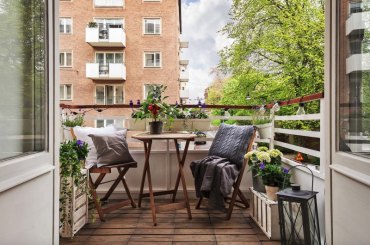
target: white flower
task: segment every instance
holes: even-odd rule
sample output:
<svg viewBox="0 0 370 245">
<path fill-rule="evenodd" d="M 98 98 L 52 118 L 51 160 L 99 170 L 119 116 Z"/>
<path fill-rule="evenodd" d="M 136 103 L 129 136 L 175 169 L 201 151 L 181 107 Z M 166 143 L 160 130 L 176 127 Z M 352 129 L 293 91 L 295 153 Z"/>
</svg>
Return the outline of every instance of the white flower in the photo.
<svg viewBox="0 0 370 245">
<path fill-rule="evenodd" d="M 276 149 L 271 149 L 273 150 L 268 151 L 271 157 L 276 158 L 279 156 L 282 157 L 283 155 L 280 151 Z"/>
<path fill-rule="evenodd" d="M 246 155 L 245 153 L 244 159 L 250 159 L 253 155 L 257 153 L 257 151 L 253 150 L 254 151 L 249 151 Z"/>
</svg>

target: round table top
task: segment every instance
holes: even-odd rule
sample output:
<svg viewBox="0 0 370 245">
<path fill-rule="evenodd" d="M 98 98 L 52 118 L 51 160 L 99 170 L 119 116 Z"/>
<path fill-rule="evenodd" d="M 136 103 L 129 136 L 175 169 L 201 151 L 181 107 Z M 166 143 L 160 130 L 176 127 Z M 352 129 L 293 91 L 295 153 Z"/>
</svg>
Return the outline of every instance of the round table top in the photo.
<svg viewBox="0 0 370 245">
<path fill-rule="evenodd" d="M 140 140 L 159 140 L 174 139 L 193 140 L 197 135 L 195 134 L 183 132 L 166 132 L 159 134 L 151 134 L 148 132 L 144 132 L 146 133 L 140 133 L 132 136 L 132 138 Z"/>
</svg>

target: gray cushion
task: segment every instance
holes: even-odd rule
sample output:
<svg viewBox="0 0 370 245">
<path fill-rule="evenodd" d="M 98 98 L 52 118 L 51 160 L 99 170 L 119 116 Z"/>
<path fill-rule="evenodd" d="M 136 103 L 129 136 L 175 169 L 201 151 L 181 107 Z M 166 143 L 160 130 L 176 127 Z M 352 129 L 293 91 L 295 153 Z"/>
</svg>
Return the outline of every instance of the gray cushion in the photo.
<svg viewBox="0 0 370 245">
<path fill-rule="evenodd" d="M 208 155 L 211 156 L 213 155 L 229 159 L 232 163 L 238 165 L 239 167 L 242 165 L 245 153 L 246 153 L 248 145 L 253 134 L 254 128 L 253 126 L 239 126 L 233 125 L 221 124 L 211 146 Z"/>
<path fill-rule="evenodd" d="M 135 162 L 128 150 L 128 146 L 125 137 L 127 132 L 122 130 L 107 134 L 90 134 L 87 136 L 91 137 L 97 152 L 97 160 L 99 166 L 104 165 L 109 165 L 122 163 Z"/>
</svg>

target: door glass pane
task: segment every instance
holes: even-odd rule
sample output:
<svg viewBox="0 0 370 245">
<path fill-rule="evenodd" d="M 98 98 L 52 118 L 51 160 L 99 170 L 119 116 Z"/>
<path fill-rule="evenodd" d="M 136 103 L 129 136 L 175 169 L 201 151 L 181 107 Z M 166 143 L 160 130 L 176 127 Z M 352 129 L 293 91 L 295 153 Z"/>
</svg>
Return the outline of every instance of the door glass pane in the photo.
<svg viewBox="0 0 370 245">
<path fill-rule="evenodd" d="M 96 62 L 100 64 L 104 64 L 104 53 L 97 53 L 96 56 Z"/>
<path fill-rule="evenodd" d="M 106 122 L 106 126 L 114 124 L 114 120 L 107 119 Z"/>
<path fill-rule="evenodd" d="M 368 1 L 353 1 L 340 1 L 338 13 L 340 13 L 338 27 L 339 39 L 339 46 L 338 51 L 339 55 L 338 74 L 339 82 L 338 105 L 337 146 L 337 150 L 367 157 L 370 157 L 370 51 L 369 47 L 370 39 L 370 31 L 367 26 L 370 14 L 369 4 Z"/>
<path fill-rule="evenodd" d="M 156 60 L 155 66 L 156 64 L 156 66 L 160 66 L 160 54 L 158 53 L 155 54 Z"/>
<path fill-rule="evenodd" d="M 122 64 L 123 62 L 123 54 L 121 53 L 116 53 L 115 56 L 115 63 L 119 63 Z"/>
<path fill-rule="evenodd" d="M 104 120 L 96 120 L 96 127 L 99 128 L 104 127 Z"/>
<path fill-rule="evenodd" d="M 62 101 L 65 97 L 64 85 L 60 85 L 60 98 Z"/>
<path fill-rule="evenodd" d="M 68 100 L 72 99 L 72 86 L 70 85 L 66 85 L 66 99 Z"/>
<path fill-rule="evenodd" d="M 114 53 L 106 53 L 106 64 L 114 63 Z"/>
<path fill-rule="evenodd" d="M 96 103 L 99 104 L 104 104 L 104 86 L 97 86 L 96 89 Z"/>
<path fill-rule="evenodd" d="M 107 85 L 106 88 L 106 104 L 109 105 L 113 104 L 114 95 L 114 91 L 113 86 L 111 86 Z"/>
<path fill-rule="evenodd" d="M 154 66 L 154 54 L 145 54 L 145 66 Z"/>
<path fill-rule="evenodd" d="M 116 96 L 115 103 L 118 104 L 123 104 L 123 86 L 116 86 L 115 91 L 116 89 Z"/>
<path fill-rule="evenodd" d="M 0 160 L 18 156 L 27 153 L 41 152 L 46 150 L 47 135 L 46 132 L 47 125 L 46 116 L 47 107 L 45 65 L 46 43 L 45 34 L 45 2 L 42 0 L 35 0 L 25 1 L 13 0 L 11 1 L 0 1 L 0 38 L 0 75 L 1 79 L 0 102 Z"/>
</svg>

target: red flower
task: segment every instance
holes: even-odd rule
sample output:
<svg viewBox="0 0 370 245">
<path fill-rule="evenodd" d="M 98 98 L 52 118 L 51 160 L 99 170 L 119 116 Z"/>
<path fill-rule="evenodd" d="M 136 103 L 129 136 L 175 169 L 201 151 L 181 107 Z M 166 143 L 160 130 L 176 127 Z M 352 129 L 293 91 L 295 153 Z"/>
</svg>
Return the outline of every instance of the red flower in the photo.
<svg viewBox="0 0 370 245">
<path fill-rule="evenodd" d="M 148 107 L 148 110 L 152 111 L 153 109 L 153 105 L 151 103 Z"/>
</svg>

